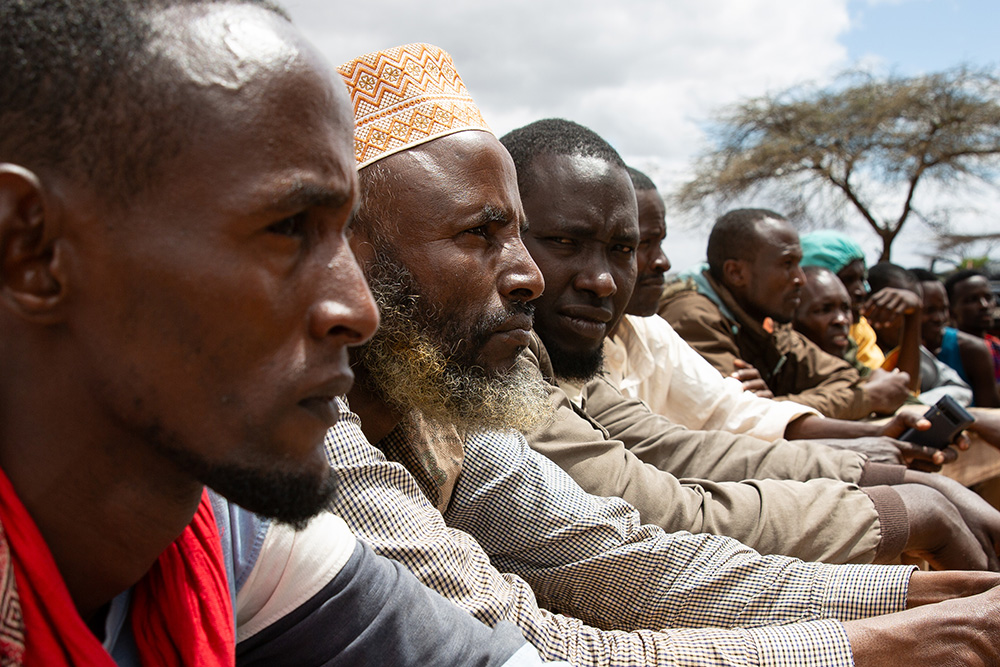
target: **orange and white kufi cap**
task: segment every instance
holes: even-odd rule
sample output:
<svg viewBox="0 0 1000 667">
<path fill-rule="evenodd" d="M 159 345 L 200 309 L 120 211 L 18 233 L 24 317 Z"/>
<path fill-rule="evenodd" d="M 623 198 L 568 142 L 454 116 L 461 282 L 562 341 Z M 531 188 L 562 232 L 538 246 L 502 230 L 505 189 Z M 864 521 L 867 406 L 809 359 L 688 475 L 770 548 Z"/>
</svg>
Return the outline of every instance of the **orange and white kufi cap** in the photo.
<svg viewBox="0 0 1000 667">
<path fill-rule="evenodd" d="M 360 56 L 342 65 L 338 69 L 348 87 L 353 106 L 355 125 L 355 152 L 358 170 L 382 158 L 443 136 L 465 130 L 483 130 L 492 133 L 454 66 L 450 54 L 430 44 L 414 43 Z"/>
</svg>

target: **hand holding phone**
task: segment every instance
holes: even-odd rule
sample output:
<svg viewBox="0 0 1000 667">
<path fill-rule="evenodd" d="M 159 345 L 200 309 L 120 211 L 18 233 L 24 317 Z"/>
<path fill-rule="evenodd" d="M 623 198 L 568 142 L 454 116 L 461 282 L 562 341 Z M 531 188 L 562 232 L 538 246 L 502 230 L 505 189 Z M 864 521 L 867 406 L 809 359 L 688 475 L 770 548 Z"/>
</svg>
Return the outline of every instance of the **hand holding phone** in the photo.
<svg viewBox="0 0 1000 667">
<path fill-rule="evenodd" d="M 929 408 L 922 417 L 931 421 L 931 428 L 922 431 L 912 428 L 906 430 L 898 439 L 911 443 L 941 449 L 948 447 L 959 433 L 968 426 L 972 424 L 975 418 L 949 395 L 945 395 L 933 406 Z"/>
</svg>

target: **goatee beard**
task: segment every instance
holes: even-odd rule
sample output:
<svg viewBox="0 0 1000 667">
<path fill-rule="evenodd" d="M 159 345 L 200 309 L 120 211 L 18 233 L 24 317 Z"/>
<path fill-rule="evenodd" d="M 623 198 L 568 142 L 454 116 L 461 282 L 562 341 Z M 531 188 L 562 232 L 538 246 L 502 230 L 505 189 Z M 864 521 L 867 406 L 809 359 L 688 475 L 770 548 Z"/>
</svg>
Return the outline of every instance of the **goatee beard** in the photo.
<svg viewBox="0 0 1000 667">
<path fill-rule="evenodd" d="M 566 352 L 556 344 L 551 344 L 543 340 L 546 346 L 546 350 L 549 355 L 555 375 L 561 379 L 580 382 L 585 382 L 595 377 L 603 367 L 604 359 L 603 346 L 597 347 L 594 351 L 584 354 Z"/>
</svg>

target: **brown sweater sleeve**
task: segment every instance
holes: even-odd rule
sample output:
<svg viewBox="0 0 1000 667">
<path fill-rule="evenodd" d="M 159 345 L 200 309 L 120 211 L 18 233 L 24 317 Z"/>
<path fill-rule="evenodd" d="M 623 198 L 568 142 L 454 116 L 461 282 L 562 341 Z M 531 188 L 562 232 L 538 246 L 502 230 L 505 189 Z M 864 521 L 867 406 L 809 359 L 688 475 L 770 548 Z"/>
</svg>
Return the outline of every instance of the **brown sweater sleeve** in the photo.
<svg viewBox="0 0 1000 667">
<path fill-rule="evenodd" d="M 782 376 L 772 388 L 780 400 L 791 400 L 816 409 L 828 417 L 850 420 L 867 417 L 872 411 L 859 373 L 847 362 L 827 353 L 795 331 L 786 329 L 781 332 L 783 346 L 790 357 Z"/>
<path fill-rule="evenodd" d="M 907 511 L 902 499 L 895 490 L 887 486 L 875 486 L 862 489 L 868 494 L 875 506 L 879 521 L 881 538 L 874 559 L 874 563 L 891 563 L 896 561 L 905 547 L 909 536 L 909 527 Z"/>
</svg>

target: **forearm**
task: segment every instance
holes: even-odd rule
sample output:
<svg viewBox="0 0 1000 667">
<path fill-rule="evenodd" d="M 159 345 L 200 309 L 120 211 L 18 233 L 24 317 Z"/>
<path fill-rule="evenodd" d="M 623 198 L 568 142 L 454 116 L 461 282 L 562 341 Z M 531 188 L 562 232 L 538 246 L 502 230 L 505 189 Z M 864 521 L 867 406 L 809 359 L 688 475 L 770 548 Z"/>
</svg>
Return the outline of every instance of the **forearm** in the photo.
<svg viewBox="0 0 1000 667">
<path fill-rule="evenodd" d="M 791 440 L 806 439 L 844 439 L 879 436 L 882 432 L 882 426 L 873 423 L 821 417 L 807 414 L 789 423 L 785 431 L 785 438 Z"/>
<path fill-rule="evenodd" d="M 952 599 L 961 598 L 979 594 L 1000 585 L 1000 574 L 992 572 L 946 571 L 933 572 L 917 570 L 913 572 L 909 581 L 906 605 L 908 609 Z"/>
<path fill-rule="evenodd" d="M 1000 629 L 996 620 L 998 605 L 996 589 L 991 589 L 971 597 L 952 597 L 936 604 L 920 606 L 898 613 L 850 622 L 844 626 L 851 645 L 856 667 L 908 667 L 915 664 L 962 667 L 996 665 L 1000 659 Z M 943 573 L 914 573 L 911 588 L 916 584 L 918 574 L 947 574 Z"/>
<path fill-rule="evenodd" d="M 912 394 L 920 391 L 920 349 L 921 309 L 904 316 L 902 331 L 900 338 L 900 345 L 896 368 L 900 371 L 909 374 L 908 388 Z"/>
<path fill-rule="evenodd" d="M 821 385 L 795 393 L 778 396 L 775 400 L 790 400 L 813 408 L 828 418 L 834 418 L 840 420 L 853 420 L 862 419 L 869 416 L 873 410 L 871 400 L 866 395 L 862 383 L 853 384 L 848 382 L 835 382 Z"/>
<path fill-rule="evenodd" d="M 803 481 L 820 477 L 852 482 L 859 481 L 864 458 L 857 454 L 835 450 L 811 443 L 792 443 L 782 440 L 768 442 L 748 436 L 718 431 L 696 431 L 685 429 L 650 411 L 641 402 L 626 398 L 607 381 L 601 379 L 587 383 L 585 404 L 587 416 L 605 429 L 612 439 L 619 440 L 642 461 L 679 478 L 692 477 L 720 482 L 750 479 L 786 479 Z M 568 442 L 583 442 L 586 438 L 579 436 L 564 440 Z"/>
</svg>

